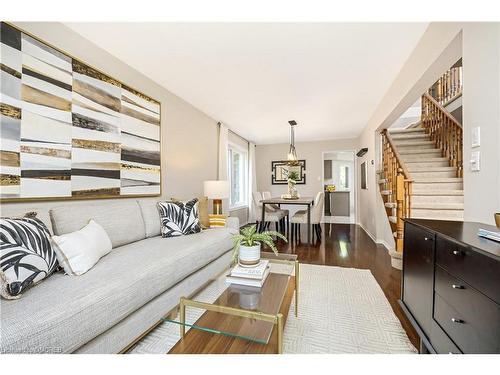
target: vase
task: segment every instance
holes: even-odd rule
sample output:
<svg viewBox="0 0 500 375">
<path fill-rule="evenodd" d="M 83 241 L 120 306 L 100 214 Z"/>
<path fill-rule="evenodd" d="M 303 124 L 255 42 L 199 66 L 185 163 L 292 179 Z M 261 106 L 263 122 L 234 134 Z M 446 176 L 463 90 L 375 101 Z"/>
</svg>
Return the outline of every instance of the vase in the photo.
<svg viewBox="0 0 500 375">
<path fill-rule="evenodd" d="M 499 229 L 500 227 L 500 211 L 499 213 L 495 213 L 494 217 L 495 215 L 495 218 L 496 225 Z"/>
<path fill-rule="evenodd" d="M 289 197 L 293 199 L 293 198 L 297 198 L 297 190 L 295 186 L 295 182 L 288 181 L 288 193 Z"/>
<path fill-rule="evenodd" d="M 260 257 L 261 245 L 260 243 L 256 245 L 250 246 L 240 245 L 239 252 L 239 264 L 244 267 L 252 267 L 257 266 L 260 262 Z"/>
</svg>

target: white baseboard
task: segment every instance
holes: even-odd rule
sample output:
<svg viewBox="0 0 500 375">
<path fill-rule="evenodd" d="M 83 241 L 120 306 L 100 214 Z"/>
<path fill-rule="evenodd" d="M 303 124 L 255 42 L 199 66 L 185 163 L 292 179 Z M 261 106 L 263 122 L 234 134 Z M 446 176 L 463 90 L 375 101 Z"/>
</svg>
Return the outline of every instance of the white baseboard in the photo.
<svg viewBox="0 0 500 375">
<path fill-rule="evenodd" d="M 376 243 L 383 245 L 389 252 L 394 251 L 394 247 L 389 245 L 385 240 L 378 240 L 380 241 Z"/>
<path fill-rule="evenodd" d="M 357 225 L 361 227 L 366 234 L 368 234 L 369 237 L 376 243 L 378 243 L 378 241 L 374 235 L 364 227 L 361 223 L 357 223 Z"/>
<path fill-rule="evenodd" d="M 364 227 L 361 223 L 357 223 L 365 233 L 367 233 L 370 238 L 377 244 L 379 244 L 385 247 L 388 252 L 393 251 L 394 251 L 394 248 L 388 244 L 385 240 L 381 239 L 377 239 L 374 235 L 365 228 Z"/>
<path fill-rule="evenodd" d="M 329 223 L 348 224 L 355 224 L 355 220 L 354 217 L 344 216 L 324 216 L 322 222 L 325 223 Z"/>
</svg>

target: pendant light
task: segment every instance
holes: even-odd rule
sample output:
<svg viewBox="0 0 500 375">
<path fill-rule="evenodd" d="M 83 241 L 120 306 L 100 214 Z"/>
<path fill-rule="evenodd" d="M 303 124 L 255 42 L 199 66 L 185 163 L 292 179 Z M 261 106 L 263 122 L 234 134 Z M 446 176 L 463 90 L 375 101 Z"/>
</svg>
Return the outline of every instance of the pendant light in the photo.
<svg viewBox="0 0 500 375">
<path fill-rule="evenodd" d="M 297 124 L 296 121 L 292 120 L 289 121 L 290 127 L 290 145 L 288 154 L 287 159 L 287 164 L 290 165 L 298 165 L 298 159 L 295 147 L 294 126 L 298 125 Z"/>
</svg>

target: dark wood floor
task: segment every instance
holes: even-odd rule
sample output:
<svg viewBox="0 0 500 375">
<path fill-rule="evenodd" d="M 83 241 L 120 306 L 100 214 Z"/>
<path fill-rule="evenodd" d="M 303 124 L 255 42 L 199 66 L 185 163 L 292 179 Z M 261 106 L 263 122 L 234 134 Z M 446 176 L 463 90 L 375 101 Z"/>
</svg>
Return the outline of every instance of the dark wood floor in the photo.
<svg viewBox="0 0 500 375">
<path fill-rule="evenodd" d="M 405 316 L 397 302 L 400 297 L 401 279 L 401 272 L 391 267 L 390 257 L 386 248 L 375 243 L 362 228 L 356 225 L 344 224 L 322 224 L 323 231 L 321 241 L 315 240 L 314 245 L 306 245 L 305 225 L 302 229 L 302 243 L 295 241 L 287 243 L 283 241 L 278 241 L 278 248 L 280 252 L 297 254 L 300 262 L 304 263 L 365 269 L 369 269 L 382 289 L 411 341 L 415 347 L 419 348 L 419 339 L 413 328 Z"/>
</svg>

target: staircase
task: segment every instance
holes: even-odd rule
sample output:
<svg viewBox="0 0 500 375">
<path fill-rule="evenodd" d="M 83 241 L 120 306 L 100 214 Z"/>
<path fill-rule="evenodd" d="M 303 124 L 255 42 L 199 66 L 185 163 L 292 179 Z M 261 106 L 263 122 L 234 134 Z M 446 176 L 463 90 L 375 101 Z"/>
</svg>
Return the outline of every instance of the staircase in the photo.
<svg viewBox="0 0 500 375">
<path fill-rule="evenodd" d="M 418 127 L 402 130 L 395 130 L 390 132 L 393 142 L 399 153 L 403 162 L 409 173 L 409 178 L 413 180 L 411 198 L 411 211 L 409 217 L 414 218 L 462 221 L 464 204 L 463 189 L 463 178 L 457 176 L 457 168 L 449 165 L 449 161 L 446 157 L 442 157 L 442 153 L 422 127 Z M 397 216 L 394 211 L 391 216 Z M 390 204 L 385 205 L 389 208 Z"/>
<path fill-rule="evenodd" d="M 439 102 L 427 92 L 422 97 L 422 113 L 420 122 L 405 129 L 382 132 L 382 168 L 379 172 L 379 184 L 386 211 L 396 242 L 396 250 L 391 252 L 392 266 L 401 269 L 401 261 L 403 248 L 404 218 L 411 218 L 462 221 L 464 215 L 462 138 L 462 127 L 453 116 L 449 114 Z"/>
</svg>

